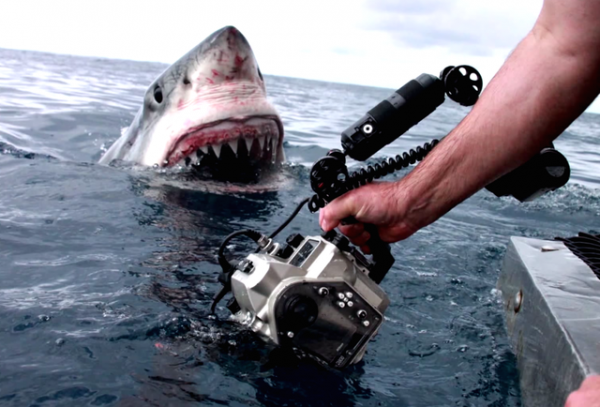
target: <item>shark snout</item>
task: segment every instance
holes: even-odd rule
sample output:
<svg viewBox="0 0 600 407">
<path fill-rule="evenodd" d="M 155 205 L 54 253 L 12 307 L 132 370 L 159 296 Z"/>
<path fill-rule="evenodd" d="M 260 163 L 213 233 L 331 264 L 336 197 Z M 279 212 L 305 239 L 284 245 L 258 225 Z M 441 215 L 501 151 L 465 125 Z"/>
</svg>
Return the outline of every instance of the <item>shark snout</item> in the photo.
<svg viewBox="0 0 600 407">
<path fill-rule="evenodd" d="M 232 26 L 227 26 L 216 33 L 214 38 L 211 41 L 211 51 L 207 54 L 204 62 L 202 71 L 206 76 L 205 82 L 212 85 L 225 82 L 238 81 L 236 82 L 246 81 L 257 83 L 262 82 L 263 79 L 252 51 L 251 47 L 242 33 Z"/>
<path fill-rule="evenodd" d="M 233 26 L 225 26 L 221 30 L 217 32 L 216 37 L 219 38 L 224 38 L 233 45 L 237 45 L 242 44 L 246 46 L 250 46 L 248 42 L 241 32 Z"/>
</svg>

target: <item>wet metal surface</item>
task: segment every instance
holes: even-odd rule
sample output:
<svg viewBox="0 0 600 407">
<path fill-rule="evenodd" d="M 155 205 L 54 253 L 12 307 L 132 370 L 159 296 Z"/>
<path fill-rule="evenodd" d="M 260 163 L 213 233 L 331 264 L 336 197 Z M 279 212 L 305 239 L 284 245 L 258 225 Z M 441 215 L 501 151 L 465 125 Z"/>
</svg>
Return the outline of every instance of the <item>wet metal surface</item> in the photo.
<svg viewBox="0 0 600 407">
<path fill-rule="evenodd" d="M 498 285 L 505 303 L 507 329 L 516 355 L 521 379 L 522 396 L 526 406 L 563 406 L 568 394 L 578 387 L 586 375 L 600 372 L 600 285 L 600 281 L 588 266 L 565 247 L 562 242 L 513 237 L 506 254 Z"/>
</svg>

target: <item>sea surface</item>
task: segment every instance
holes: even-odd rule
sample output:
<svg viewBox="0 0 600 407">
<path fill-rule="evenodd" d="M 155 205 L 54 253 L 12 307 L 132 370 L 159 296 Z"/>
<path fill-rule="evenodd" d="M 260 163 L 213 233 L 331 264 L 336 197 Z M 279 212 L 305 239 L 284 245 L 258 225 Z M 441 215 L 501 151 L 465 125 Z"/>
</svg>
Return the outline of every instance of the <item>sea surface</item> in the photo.
<svg viewBox="0 0 600 407">
<path fill-rule="evenodd" d="M 570 160 L 573 176 L 567 186 L 526 205 L 481 191 L 432 225 L 392 247 L 396 262 L 382 285 L 392 301 L 384 325 L 360 364 L 343 371 L 329 371 L 306 362 L 298 363 L 227 320 L 228 310 L 218 308 L 219 320 L 208 317 L 211 298 L 218 289 L 215 253 L 224 236 L 245 227 L 271 233 L 304 197 L 310 196 L 308 166 L 330 149 L 339 147 L 340 133 L 393 90 L 266 76 L 268 95 L 282 115 L 286 133 L 285 149 L 289 162 L 282 171 L 287 182 L 275 191 L 216 193 L 208 189 L 182 187 L 158 171 L 96 165 L 97 160 L 132 119 L 150 82 L 166 67 L 162 64 L 76 57 L 0 49 L 0 379 L 0 406 L 25 406 L 521 406 L 518 370 L 505 330 L 502 307 L 495 285 L 510 235 L 544 238 L 573 235 L 580 231 L 597 231 L 600 212 L 600 116 L 584 113 L 555 144 Z M 393 155 L 447 134 L 469 110 L 449 101 L 378 155 Z M 319 234 L 318 217 L 304 209 L 284 233 Z M 231 248 L 239 257 L 252 248 L 241 240 Z M 431 66 L 432 74 L 444 67 Z"/>
</svg>

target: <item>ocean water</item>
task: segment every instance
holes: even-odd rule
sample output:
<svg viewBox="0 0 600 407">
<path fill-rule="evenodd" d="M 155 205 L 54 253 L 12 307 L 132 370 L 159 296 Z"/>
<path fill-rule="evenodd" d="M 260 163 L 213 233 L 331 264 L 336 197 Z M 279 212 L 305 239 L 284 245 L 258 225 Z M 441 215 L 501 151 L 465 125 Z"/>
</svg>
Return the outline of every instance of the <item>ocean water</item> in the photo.
<svg viewBox="0 0 600 407">
<path fill-rule="evenodd" d="M 148 84 L 166 67 L 161 64 L 86 58 L 0 49 L 0 321 L 0 406 L 173 406 L 200 405 L 259 406 L 521 406 L 518 372 L 504 327 L 503 312 L 495 286 L 508 238 L 513 235 L 546 238 L 575 235 L 578 231 L 599 231 L 600 116 L 583 114 L 555 144 L 570 160 L 573 174 L 569 185 L 526 205 L 482 191 L 427 228 L 391 248 L 397 261 L 382 285 L 392 301 L 384 325 L 360 364 L 338 373 L 292 359 L 226 320 L 228 311 L 221 307 L 219 321 L 208 317 L 212 295 L 219 289 L 215 252 L 224 235 L 247 227 L 269 232 L 277 227 L 303 197 L 310 196 L 308 165 L 339 144 L 339 133 L 392 90 L 266 76 L 269 97 L 280 111 L 286 131 L 285 151 L 290 162 L 283 170 L 286 183 L 274 191 L 215 193 L 209 189 L 181 187 L 158 172 L 99 166 L 95 162 L 133 118 Z M 391 156 L 448 133 L 469 110 L 448 101 L 433 114 L 379 154 Z M 303 210 L 285 232 L 320 233 L 316 215 Z M 251 248 L 241 241 L 232 250 L 240 255 Z M 430 73 L 438 73 L 442 67 L 433 66 Z"/>
</svg>

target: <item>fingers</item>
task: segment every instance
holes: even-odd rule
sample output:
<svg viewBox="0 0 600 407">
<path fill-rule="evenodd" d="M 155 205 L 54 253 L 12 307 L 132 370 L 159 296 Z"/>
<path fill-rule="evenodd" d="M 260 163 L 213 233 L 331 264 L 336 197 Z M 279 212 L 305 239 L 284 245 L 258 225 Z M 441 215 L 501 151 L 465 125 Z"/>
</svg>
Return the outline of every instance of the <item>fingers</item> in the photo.
<svg viewBox="0 0 600 407">
<path fill-rule="evenodd" d="M 331 230 L 338 226 L 341 220 L 354 215 L 359 211 L 360 207 L 357 197 L 360 196 L 356 193 L 360 190 L 353 190 L 336 199 L 320 210 L 319 220 L 321 228 L 325 231 Z"/>
<path fill-rule="evenodd" d="M 366 244 L 371 237 L 370 233 L 364 230 L 364 224 L 360 223 L 349 225 L 344 226 L 340 225 L 339 228 L 340 231 L 349 238 L 352 243 L 357 246 L 362 246 Z"/>
<path fill-rule="evenodd" d="M 371 234 L 364 229 L 364 223 L 372 224 L 379 226 L 379 234 L 385 242 L 394 242 L 406 237 L 401 229 L 400 237 L 396 236 L 395 230 L 391 230 L 389 223 L 394 214 L 394 206 L 389 204 L 391 183 L 378 183 L 366 185 L 351 191 L 335 199 L 320 210 L 319 221 L 321 228 L 326 232 L 338 227 L 342 233 L 348 237 L 353 244 L 360 247 L 365 254 L 371 254 L 366 244 L 371 238 Z M 340 221 L 353 216 L 359 223 L 348 225 L 342 225 Z"/>
<path fill-rule="evenodd" d="M 371 254 L 369 247 L 365 244 L 370 240 L 371 236 L 370 233 L 364 230 L 364 224 L 360 223 L 346 226 L 339 226 L 339 230 L 345 235 L 349 238 L 353 245 L 359 246 L 361 250 L 366 254 Z"/>
<path fill-rule="evenodd" d="M 355 223 L 357 224 L 345 225 L 341 225 L 339 226 L 339 230 L 350 239 L 357 237 L 359 237 L 364 231 L 364 225 L 361 223 Z"/>
<path fill-rule="evenodd" d="M 349 225 L 340 225 L 339 228 L 340 232 L 347 236 L 354 245 L 360 247 L 362 251 L 366 254 L 371 254 L 369 247 L 366 244 L 371 237 L 370 233 L 364 230 L 364 224 L 360 223 Z"/>
</svg>

